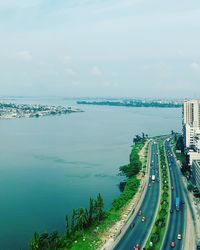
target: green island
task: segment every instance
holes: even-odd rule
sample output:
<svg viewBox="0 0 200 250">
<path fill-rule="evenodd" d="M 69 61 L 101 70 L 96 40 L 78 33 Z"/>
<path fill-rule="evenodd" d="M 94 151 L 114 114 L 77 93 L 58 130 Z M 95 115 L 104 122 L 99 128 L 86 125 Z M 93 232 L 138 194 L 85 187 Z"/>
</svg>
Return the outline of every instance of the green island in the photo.
<svg viewBox="0 0 200 250">
<path fill-rule="evenodd" d="M 148 147 L 145 148 L 144 153 L 144 161 L 141 163 L 140 157 L 140 153 L 144 146 L 148 144 L 147 140 L 148 136 L 143 133 L 142 136 L 137 135 L 134 139 L 130 156 L 130 163 L 119 168 L 119 174 L 125 177 L 125 182 L 121 183 L 121 187 L 122 191 L 119 197 L 114 200 L 111 209 L 105 212 L 103 199 L 100 194 L 94 199 L 90 197 L 88 208 L 73 209 L 72 215 L 70 221 L 68 215 L 66 215 L 65 222 L 65 232 L 61 235 L 56 231 L 49 233 L 45 232 L 40 234 L 35 232 L 33 237 L 29 244 L 29 250 L 36 250 L 56 249 L 60 250 L 62 249 L 83 250 L 96 250 L 103 244 L 102 237 L 117 221 L 119 221 L 124 210 L 128 204 L 137 192 L 140 184 L 140 178 L 138 177 L 139 173 L 143 173 L 146 168 L 148 151 Z"/>
<path fill-rule="evenodd" d="M 77 101 L 77 104 L 88 105 L 98 105 L 109 106 L 113 106 L 138 107 L 142 107 L 149 108 L 147 107 L 162 108 L 181 108 L 182 104 L 181 102 L 173 101 L 158 101 L 154 100 L 150 101 L 144 100 L 104 100 L 94 101 L 85 100 L 81 101 Z"/>
</svg>

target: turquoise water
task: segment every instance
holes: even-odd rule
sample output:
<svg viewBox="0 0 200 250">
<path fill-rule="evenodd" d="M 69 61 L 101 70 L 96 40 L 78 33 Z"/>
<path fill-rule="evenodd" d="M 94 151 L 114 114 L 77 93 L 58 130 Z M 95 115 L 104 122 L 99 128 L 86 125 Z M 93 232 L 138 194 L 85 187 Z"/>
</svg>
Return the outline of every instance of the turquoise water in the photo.
<svg viewBox="0 0 200 250">
<path fill-rule="evenodd" d="M 117 175 L 119 166 L 128 162 L 129 154 L 133 136 L 143 131 L 151 135 L 170 133 L 171 129 L 181 131 L 181 109 L 173 109 L 137 108 L 83 106 L 85 113 L 75 113 L 70 115 L 27 119 L 5 120 L 0 120 L 0 181 L 1 185 L 0 194 L 0 250 L 27 249 L 27 243 L 32 236 L 34 231 L 51 231 L 58 229 L 61 233 L 64 229 L 65 213 L 71 214 L 72 208 L 86 207 L 90 196 L 94 197 L 100 192 L 104 198 L 106 207 L 109 208 L 113 199 L 119 195 L 118 185 L 120 179 Z M 17 102 L 49 104 L 75 105 L 74 100 L 49 100 L 22 100 Z"/>
</svg>

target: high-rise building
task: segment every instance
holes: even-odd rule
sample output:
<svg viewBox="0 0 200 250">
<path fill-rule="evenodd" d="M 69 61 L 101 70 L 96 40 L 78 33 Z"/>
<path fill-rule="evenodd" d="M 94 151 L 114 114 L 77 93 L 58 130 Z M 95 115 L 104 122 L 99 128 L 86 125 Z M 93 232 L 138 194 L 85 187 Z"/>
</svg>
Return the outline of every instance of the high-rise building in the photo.
<svg viewBox="0 0 200 250">
<path fill-rule="evenodd" d="M 193 127 L 200 127 L 200 100 L 185 100 L 183 104 L 183 123 L 184 125 L 187 124 Z"/>
<path fill-rule="evenodd" d="M 196 131 L 199 131 L 200 127 L 200 100 L 185 100 L 183 104 L 183 127 L 184 143 L 186 148 L 192 148 L 196 146 L 195 143 Z"/>
<path fill-rule="evenodd" d="M 196 186 L 200 192 L 200 161 L 198 160 L 193 160 L 192 167 L 192 173 Z"/>
</svg>

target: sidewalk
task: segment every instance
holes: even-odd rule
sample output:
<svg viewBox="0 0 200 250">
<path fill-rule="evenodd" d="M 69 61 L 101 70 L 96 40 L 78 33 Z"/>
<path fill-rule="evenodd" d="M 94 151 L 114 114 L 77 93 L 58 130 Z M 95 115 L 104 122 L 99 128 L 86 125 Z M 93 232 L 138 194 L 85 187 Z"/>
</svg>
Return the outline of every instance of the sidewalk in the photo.
<svg viewBox="0 0 200 250">
<path fill-rule="evenodd" d="M 184 243 L 185 241 L 184 249 L 186 250 L 190 249 L 188 250 L 195 250 L 195 244 L 194 246 L 195 238 L 195 232 L 193 223 L 190 211 L 188 210 L 190 209 L 187 209 L 187 213 L 186 215 L 187 221 L 186 232 L 185 236 L 186 235 L 185 239 Z"/>
</svg>

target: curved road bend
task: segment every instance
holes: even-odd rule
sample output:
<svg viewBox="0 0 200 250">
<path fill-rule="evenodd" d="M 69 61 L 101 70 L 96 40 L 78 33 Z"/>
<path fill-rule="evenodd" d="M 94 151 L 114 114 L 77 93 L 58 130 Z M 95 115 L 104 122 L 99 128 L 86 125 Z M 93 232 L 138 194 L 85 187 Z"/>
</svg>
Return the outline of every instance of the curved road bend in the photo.
<svg viewBox="0 0 200 250">
<path fill-rule="evenodd" d="M 185 200 L 184 199 L 183 189 L 181 181 L 181 177 L 176 164 L 172 150 L 168 141 L 166 141 L 165 146 L 166 153 L 169 166 L 171 183 L 171 186 L 173 186 L 173 191 L 171 191 L 171 209 L 173 209 L 173 211 L 170 215 L 169 222 L 167 230 L 162 248 L 162 250 L 166 250 L 171 249 L 170 244 L 173 240 L 175 243 L 175 247 L 174 249 L 182 250 L 183 248 L 183 240 L 178 240 L 176 235 L 181 234 L 183 238 L 184 236 L 185 230 L 186 210 L 185 205 L 181 204 L 181 202 Z M 176 212 L 175 203 L 176 197 L 180 197 L 180 210 Z"/>
<path fill-rule="evenodd" d="M 158 145 L 153 143 L 151 147 L 151 166 L 150 175 L 155 174 L 156 176 L 155 181 L 153 184 L 151 178 L 150 179 L 149 177 L 147 190 L 143 201 L 139 209 L 140 210 L 142 210 L 142 215 L 136 215 L 125 234 L 114 249 L 115 250 L 133 250 L 135 245 L 139 244 L 142 248 L 145 242 L 150 230 L 156 213 L 157 207 L 159 200 L 159 184 L 158 180 L 159 176 L 159 170 L 158 149 Z M 142 222 L 142 216 L 146 217 L 145 218 L 145 222 Z M 151 185 L 149 188 L 149 184 Z"/>
</svg>

